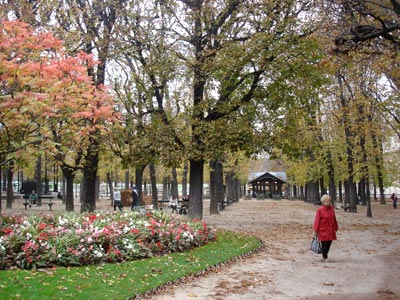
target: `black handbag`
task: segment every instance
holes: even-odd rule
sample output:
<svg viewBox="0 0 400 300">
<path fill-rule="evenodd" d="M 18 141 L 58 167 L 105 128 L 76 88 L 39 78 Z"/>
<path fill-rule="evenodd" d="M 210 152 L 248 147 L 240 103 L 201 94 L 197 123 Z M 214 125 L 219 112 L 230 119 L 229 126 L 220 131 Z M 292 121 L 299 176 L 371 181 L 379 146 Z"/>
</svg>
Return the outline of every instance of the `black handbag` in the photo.
<svg viewBox="0 0 400 300">
<path fill-rule="evenodd" d="M 321 244 L 317 237 L 315 235 L 312 240 L 310 249 L 313 250 L 311 251 L 317 254 L 321 254 L 322 252 Z"/>
</svg>

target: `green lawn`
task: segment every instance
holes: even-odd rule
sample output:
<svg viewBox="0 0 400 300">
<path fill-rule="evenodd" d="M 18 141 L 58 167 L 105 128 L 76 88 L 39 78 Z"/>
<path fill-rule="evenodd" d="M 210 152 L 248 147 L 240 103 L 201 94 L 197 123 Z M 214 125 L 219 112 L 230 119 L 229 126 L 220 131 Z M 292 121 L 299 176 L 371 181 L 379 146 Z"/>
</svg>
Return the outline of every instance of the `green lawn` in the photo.
<svg viewBox="0 0 400 300">
<path fill-rule="evenodd" d="M 165 256 L 119 264 L 107 264 L 82 267 L 60 268 L 53 270 L 36 271 L 14 270 L 0 271 L 0 299 L 33 299 L 91 299 L 96 295 L 96 300 L 107 299 L 127 299 L 179 278 L 202 271 L 208 267 L 213 266 L 261 247 L 261 243 L 258 239 L 245 235 L 229 232 L 219 232 L 217 241 L 184 253 L 173 253 Z"/>
</svg>

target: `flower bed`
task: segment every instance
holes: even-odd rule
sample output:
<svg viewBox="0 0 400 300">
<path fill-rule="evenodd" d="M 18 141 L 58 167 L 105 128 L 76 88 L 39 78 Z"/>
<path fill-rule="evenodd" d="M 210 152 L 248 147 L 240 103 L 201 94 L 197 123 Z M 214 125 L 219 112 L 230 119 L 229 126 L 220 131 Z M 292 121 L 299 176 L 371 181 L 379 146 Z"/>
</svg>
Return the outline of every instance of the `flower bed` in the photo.
<svg viewBox="0 0 400 300">
<path fill-rule="evenodd" d="M 144 213 L 133 212 L 90 214 L 72 214 L 49 216 L 32 216 L 28 217 L 16 216 L 0 216 L 0 269 L 21 268 L 21 269 L 44 268 L 59 266 L 78 266 L 107 262 L 111 263 L 127 261 L 160 255 L 167 253 L 186 250 L 203 245 L 216 239 L 216 232 L 208 227 L 206 223 L 201 221 L 184 221 L 175 216 L 167 215 L 161 212 L 156 211 Z"/>
</svg>

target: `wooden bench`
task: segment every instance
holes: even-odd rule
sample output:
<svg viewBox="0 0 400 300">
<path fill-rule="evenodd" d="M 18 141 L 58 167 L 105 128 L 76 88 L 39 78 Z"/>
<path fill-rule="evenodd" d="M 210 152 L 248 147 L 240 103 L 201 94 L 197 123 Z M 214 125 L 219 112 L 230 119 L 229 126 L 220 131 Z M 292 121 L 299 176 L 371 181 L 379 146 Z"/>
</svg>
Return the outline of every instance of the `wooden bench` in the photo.
<svg viewBox="0 0 400 300">
<path fill-rule="evenodd" d="M 52 207 L 54 204 L 55 203 L 51 201 L 55 198 L 51 195 L 43 195 L 38 197 L 40 200 L 45 199 L 49 199 L 49 202 L 39 202 L 42 204 L 47 204 L 49 206 L 49 210 L 52 211 Z M 25 195 L 24 194 L 23 199 L 25 200 L 22 204 L 25 206 L 25 210 L 27 210 L 27 207 L 31 208 L 32 206 L 32 205 L 29 201 L 29 196 Z"/>
<path fill-rule="evenodd" d="M 345 212 L 348 212 L 346 211 L 350 209 L 350 205 L 342 205 L 341 208 L 343 208 Z"/>
<path fill-rule="evenodd" d="M 161 210 L 163 210 L 163 209 L 168 207 L 169 201 L 170 200 L 158 200 L 159 207 L 157 207 Z M 161 203 L 161 207 L 160 205 Z"/>
</svg>

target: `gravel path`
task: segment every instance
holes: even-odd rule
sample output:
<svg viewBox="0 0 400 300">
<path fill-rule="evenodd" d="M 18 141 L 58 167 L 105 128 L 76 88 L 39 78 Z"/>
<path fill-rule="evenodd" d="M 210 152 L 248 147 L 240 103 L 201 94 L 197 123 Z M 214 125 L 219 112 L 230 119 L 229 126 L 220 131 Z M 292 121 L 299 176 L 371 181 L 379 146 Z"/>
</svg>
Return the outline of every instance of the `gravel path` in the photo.
<svg viewBox="0 0 400 300">
<path fill-rule="evenodd" d="M 309 250 L 312 234 L 312 224 L 317 207 L 301 201 L 277 200 L 254 200 L 241 200 L 228 207 L 218 215 L 208 216 L 209 202 L 205 200 L 204 211 L 204 219 L 208 224 L 217 228 L 244 232 L 261 238 L 266 247 L 260 252 L 220 270 L 197 278 L 189 282 L 162 289 L 161 294 L 150 296 L 149 300 L 307 300 L 400 300 L 400 287 L 399 283 L 400 269 L 400 209 L 394 210 L 391 205 L 381 205 L 376 202 L 372 203 L 373 218 L 366 218 L 366 207 L 358 206 L 358 213 L 350 213 L 340 210 L 336 211 L 339 224 L 338 240 L 333 242 L 328 262 L 323 262 L 320 256 L 314 254 Z M 21 200 L 14 203 L 13 213 L 32 214 L 50 214 L 48 206 L 34 207 L 30 210 L 25 210 Z M 104 198 L 99 204 L 99 210 L 112 210 L 109 198 Z M 63 205 L 56 199 L 53 211 L 63 211 Z M 12 210 L 5 209 L 5 201 L 3 201 L 3 211 L 8 213 Z M 80 209 L 77 203 L 76 212 Z"/>
<path fill-rule="evenodd" d="M 391 205 L 381 205 L 373 202 L 373 218 L 366 218 L 366 207 L 358 206 L 358 213 L 347 213 L 337 209 L 337 217 L 339 224 L 338 239 L 332 245 L 328 262 L 323 262 L 320 256 L 312 253 L 309 249 L 312 235 L 312 224 L 317 207 L 300 201 L 278 200 L 242 200 L 228 207 L 218 215 L 204 217 L 207 223 L 218 228 L 245 232 L 261 238 L 265 244 L 265 248 L 261 252 L 214 273 L 203 276 L 186 283 L 164 289 L 161 294 L 150 296 L 149 300 L 185 300 L 189 299 L 206 300 L 306 300 L 337 300 L 389 300 L 400 299 L 400 287 L 398 283 L 400 272 L 400 210 L 394 210 Z M 207 202 L 204 211 L 208 211 Z"/>
</svg>

